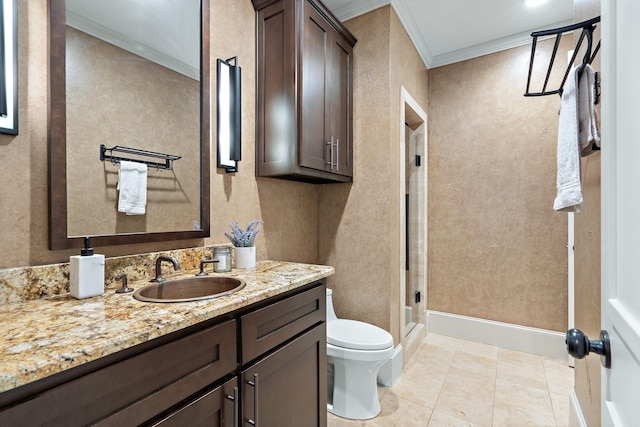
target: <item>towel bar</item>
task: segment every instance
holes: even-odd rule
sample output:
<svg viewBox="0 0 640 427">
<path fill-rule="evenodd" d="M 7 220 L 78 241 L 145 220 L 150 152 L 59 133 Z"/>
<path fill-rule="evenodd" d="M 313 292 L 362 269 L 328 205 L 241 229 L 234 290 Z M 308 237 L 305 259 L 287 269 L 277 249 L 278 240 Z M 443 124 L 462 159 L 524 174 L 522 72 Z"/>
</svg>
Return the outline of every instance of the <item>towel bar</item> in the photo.
<svg viewBox="0 0 640 427">
<path fill-rule="evenodd" d="M 151 167 L 158 169 L 173 170 L 173 161 L 181 158 L 181 156 L 173 155 L 126 147 L 120 146 L 115 146 L 111 148 L 107 148 L 104 144 L 100 144 L 100 161 L 109 160 L 114 164 L 123 161 L 129 161 L 146 164 Z M 114 152 L 128 154 L 143 157 L 149 157 L 164 160 L 164 163 L 156 161 L 146 160 L 143 158 L 129 157 L 125 157 L 113 155 Z"/>
<path fill-rule="evenodd" d="M 593 49 L 593 33 L 596 27 L 596 24 L 600 22 L 600 16 L 575 24 L 559 28 L 539 31 L 530 34 L 533 38 L 531 54 L 525 96 L 543 96 L 557 94 L 562 95 L 562 91 L 567 78 L 585 38 L 587 39 L 587 44 L 585 53 L 582 62 L 583 65 L 592 63 L 600 48 L 600 40 Z M 582 32 L 575 45 L 572 56 L 569 62 L 561 83 L 557 89 L 551 90 L 547 90 L 547 88 L 557 52 L 562 35 L 582 28 Z M 534 62 L 538 37 L 554 36 L 556 36 L 554 47 L 551 55 L 549 64 L 541 92 L 531 92 L 530 88 Z M 598 102 L 599 94 L 599 80 L 596 76 L 596 103 Z"/>
</svg>

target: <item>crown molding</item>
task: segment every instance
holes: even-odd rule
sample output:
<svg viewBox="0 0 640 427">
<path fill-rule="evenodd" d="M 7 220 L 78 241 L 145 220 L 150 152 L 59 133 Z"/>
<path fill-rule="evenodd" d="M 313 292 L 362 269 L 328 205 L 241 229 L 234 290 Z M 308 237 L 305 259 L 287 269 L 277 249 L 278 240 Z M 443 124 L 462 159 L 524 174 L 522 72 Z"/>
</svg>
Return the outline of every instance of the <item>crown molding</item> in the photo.
<svg viewBox="0 0 640 427">
<path fill-rule="evenodd" d="M 396 0 L 391 0 L 391 4 L 404 28 L 417 50 L 422 60 L 427 68 L 430 68 L 434 58 L 429 47 L 427 42 L 419 28 L 419 26 L 410 10 L 406 1 Z"/>
<path fill-rule="evenodd" d="M 333 10 L 333 14 L 342 22 L 356 17 L 362 15 L 371 11 L 390 4 L 390 0 L 370 0 L 368 1 L 353 1 L 346 4 Z"/>
<path fill-rule="evenodd" d="M 429 69 L 454 63 L 528 44 L 531 40 L 530 32 L 570 25 L 574 22 L 569 20 L 534 29 L 454 51 L 437 55 L 433 54 L 428 42 L 420 29 L 420 24 L 415 18 L 410 9 L 406 0 L 362 0 L 358 1 L 352 1 L 334 10 L 334 15 L 342 22 L 364 14 L 383 6 L 391 5 L 425 65 Z"/>
<path fill-rule="evenodd" d="M 467 60 L 509 49 L 525 45 L 531 43 L 531 32 L 535 31 L 560 27 L 573 24 L 572 20 L 559 22 L 554 24 L 509 36 L 483 43 L 466 48 L 434 56 L 427 64 L 427 68 L 433 68 Z"/>
</svg>

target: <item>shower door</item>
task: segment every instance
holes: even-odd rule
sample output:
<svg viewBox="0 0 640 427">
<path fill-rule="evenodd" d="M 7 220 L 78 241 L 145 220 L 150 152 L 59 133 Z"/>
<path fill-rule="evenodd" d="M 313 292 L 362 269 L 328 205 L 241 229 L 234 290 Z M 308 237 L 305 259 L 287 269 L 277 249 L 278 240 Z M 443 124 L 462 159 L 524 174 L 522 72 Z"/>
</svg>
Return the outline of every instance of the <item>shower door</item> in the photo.
<svg viewBox="0 0 640 427">
<path fill-rule="evenodd" d="M 406 242 L 405 246 L 406 256 L 405 271 L 406 287 L 404 320 L 405 324 L 405 335 L 409 334 L 415 325 L 420 322 L 419 309 L 424 296 L 420 285 L 425 281 L 425 255 L 422 250 L 425 246 L 423 240 L 426 215 L 426 207 L 424 181 L 426 171 L 424 149 L 422 142 L 424 138 L 424 123 L 414 128 L 407 124 L 405 130 L 405 232 Z"/>
</svg>

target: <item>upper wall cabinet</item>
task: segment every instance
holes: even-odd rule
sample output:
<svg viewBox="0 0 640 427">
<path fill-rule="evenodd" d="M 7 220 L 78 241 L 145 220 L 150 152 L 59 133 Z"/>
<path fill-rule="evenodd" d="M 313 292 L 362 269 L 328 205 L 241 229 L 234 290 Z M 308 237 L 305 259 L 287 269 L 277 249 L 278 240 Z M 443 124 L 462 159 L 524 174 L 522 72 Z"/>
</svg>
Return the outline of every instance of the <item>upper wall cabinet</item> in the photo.
<svg viewBox="0 0 640 427">
<path fill-rule="evenodd" d="M 357 40 L 330 12 L 319 0 L 252 0 L 257 13 L 257 129 L 256 152 L 257 158 L 256 175 L 319 183 L 340 182 L 351 182 L 353 173 L 352 120 L 352 99 L 353 47 Z"/>
</svg>

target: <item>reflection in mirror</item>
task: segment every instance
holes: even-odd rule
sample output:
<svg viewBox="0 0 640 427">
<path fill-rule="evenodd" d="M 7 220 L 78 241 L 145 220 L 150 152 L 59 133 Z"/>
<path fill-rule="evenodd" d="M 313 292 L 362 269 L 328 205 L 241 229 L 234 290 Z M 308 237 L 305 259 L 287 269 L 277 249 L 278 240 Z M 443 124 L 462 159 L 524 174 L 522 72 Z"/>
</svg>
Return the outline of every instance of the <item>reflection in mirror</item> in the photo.
<svg viewBox="0 0 640 427">
<path fill-rule="evenodd" d="M 92 236 L 95 245 L 201 238 L 209 235 L 209 36 L 209 0 L 157 0 L 151 3 L 140 0 L 66 0 L 51 0 L 51 31 L 50 190 L 50 245 L 52 249 L 79 246 L 81 236 Z M 142 210 L 118 212 L 123 194 L 129 195 L 130 183 L 125 172 L 119 179 L 119 161 L 100 161 L 100 145 L 129 147 L 149 152 L 175 154 L 178 158 L 167 171 L 145 166 L 146 184 L 136 181 L 132 189 L 147 197 Z M 118 191 L 119 184 L 124 184 L 124 191 Z M 140 163 L 135 156 L 129 160 Z"/>
</svg>

